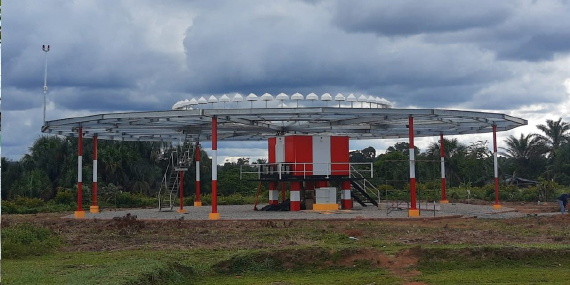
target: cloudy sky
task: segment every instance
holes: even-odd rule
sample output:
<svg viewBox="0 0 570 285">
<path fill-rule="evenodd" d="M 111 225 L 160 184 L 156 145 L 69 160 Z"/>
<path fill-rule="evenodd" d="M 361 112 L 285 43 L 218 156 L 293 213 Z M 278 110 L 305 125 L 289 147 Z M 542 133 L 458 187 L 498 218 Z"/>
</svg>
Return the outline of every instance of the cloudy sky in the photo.
<svg viewBox="0 0 570 285">
<path fill-rule="evenodd" d="M 445 108 L 501 112 L 529 120 L 529 126 L 499 134 L 500 141 L 507 136 L 537 131 L 534 126 L 548 119 L 570 118 L 570 1 L 296 1 L 153 1 L 135 0 L 112 1 L 62 0 L 42 1 L 6 1 L 3 11 L 2 85 L 4 96 L 3 156 L 18 160 L 41 134 L 44 67 L 43 43 L 52 46 L 48 56 L 48 120 L 90 114 L 124 111 L 167 110 L 178 100 L 206 95 L 264 93 L 363 93 L 384 97 L 400 108 Z M 219 156 L 264 156 L 266 143 L 240 144 L 227 143 L 220 146 Z M 397 141 L 355 141 L 350 148 L 359 149 L 372 145 L 380 152 Z M 489 135 L 461 136 L 460 141 L 492 140 Z M 419 140 L 418 146 L 423 149 L 436 137 Z"/>
</svg>

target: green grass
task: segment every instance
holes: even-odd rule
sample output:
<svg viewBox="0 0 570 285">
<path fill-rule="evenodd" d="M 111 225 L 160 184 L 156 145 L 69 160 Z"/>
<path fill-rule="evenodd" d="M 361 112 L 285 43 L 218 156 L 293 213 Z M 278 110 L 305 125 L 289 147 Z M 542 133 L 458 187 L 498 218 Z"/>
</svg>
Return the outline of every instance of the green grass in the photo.
<svg viewBox="0 0 570 285">
<path fill-rule="evenodd" d="M 33 255 L 36 256 L 47 254 L 54 251 L 63 244 L 62 239 L 46 228 L 40 227 L 27 223 L 15 225 L 14 227 L 4 227 L 1 232 L 1 244 L 4 258 L 20 258 Z"/>
<path fill-rule="evenodd" d="M 58 254 L 23 259 L 9 260 L 4 260 L 2 279 L 7 284 L 129 284 L 141 284 L 146 277 L 157 280 L 161 280 L 175 272 L 169 268 L 169 262 L 173 262 L 181 257 L 166 252 L 122 251 L 120 252 L 98 252 Z M 170 276 L 169 278 L 176 278 L 176 276 Z"/>
<path fill-rule="evenodd" d="M 417 267 L 423 274 L 414 280 L 437 284 L 567 284 L 570 279 L 570 251 L 567 246 L 553 249 L 541 246 L 533 247 L 527 245 L 523 247 L 499 247 L 495 246 L 485 247 L 445 249 L 441 248 L 424 250 L 422 258 Z"/>
<path fill-rule="evenodd" d="M 465 233 L 477 236 L 468 243 L 439 244 L 430 242 L 448 233 L 457 236 L 462 233 L 462 229 L 440 226 L 423 227 L 417 223 L 403 225 L 380 222 L 358 221 L 327 223 L 311 221 L 287 223 L 266 221 L 251 223 L 252 229 L 244 230 L 245 224 L 228 224 L 223 227 L 212 227 L 206 233 L 194 232 L 184 227 L 172 229 L 170 233 L 185 239 L 178 231 L 188 234 L 202 234 L 200 240 L 214 240 L 222 246 L 217 249 L 202 247 L 199 243 L 195 249 L 177 250 L 175 242 L 171 248 L 160 250 L 151 245 L 156 238 L 153 227 L 144 228 L 136 236 L 116 236 L 108 241 L 127 246 L 133 245 L 134 238 L 140 238 L 134 243 L 150 245 L 137 250 L 70 252 L 55 252 L 63 243 L 48 229 L 30 225 L 7 222 L 2 232 L 3 252 L 6 241 L 17 242 L 33 252 L 43 252 L 40 256 L 19 255 L 4 259 L 3 278 L 6 284 L 213 284 L 351 284 L 400 284 L 406 281 L 421 281 L 430 284 L 566 284 L 570 277 L 570 244 L 562 242 L 552 243 L 542 237 L 568 237 L 568 233 L 556 225 L 536 225 L 510 221 L 485 220 L 459 226 L 469 226 Z M 410 269 L 421 271 L 419 275 L 403 278 L 376 259 L 360 253 L 372 250 L 384 258 L 396 259 L 401 250 L 412 249 L 408 252 L 421 261 Z M 97 232 L 81 232 L 82 236 L 90 233 L 102 238 L 116 232 L 115 228 L 100 228 L 98 223 L 94 228 Z M 400 237 L 416 236 L 425 238 L 419 243 L 403 244 Z M 507 239 L 497 239 L 490 245 L 485 243 L 485 235 L 497 235 L 497 231 L 504 237 L 513 236 Z M 54 248 L 50 243 L 37 243 L 55 238 Z M 354 233 L 359 237 L 358 241 L 348 239 Z M 77 232 L 73 232 L 73 239 L 67 238 L 68 243 L 74 242 Z M 528 235 L 537 239 L 524 239 Z M 355 256 L 366 259 L 350 259 Z M 60 232 L 63 237 L 68 232 Z"/>
<path fill-rule="evenodd" d="M 414 280 L 425 282 L 429 284 L 453 285 L 458 284 L 562 284 L 568 284 L 570 279 L 570 268 L 566 265 L 565 267 L 561 266 L 548 268 L 525 267 L 515 268 L 508 268 L 492 266 L 484 268 L 470 268 L 467 266 L 461 269 L 451 270 L 443 270 L 435 272 L 423 272 L 422 277 Z"/>
<path fill-rule="evenodd" d="M 402 284 L 400 279 L 390 275 L 387 271 L 379 269 L 370 270 L 358 269 L 325 269 L 327 270 L 288 271 L 264 272 L 264 274 L 222 275 L 211 276 L 200 278 L 195 284 L 210 284 L 214 285 L 231 284 L 242 284 L 246 285 L 253 284 L 301 284 L 321 284 L 325 285 L 332 284 L 369 284 L 376 282 L 375 284 Z"/>
<path fill-rule="evenodd" d="M 370 262 L 363 261 L 355 262 L 353 266 L 337 266 L 335 262 L 343 258 L 337 252 L 329 253 L 329 249 L 317 247 L 300 250 L 282 258 L 282 253 L 292 249 L 286 248 L 280 252 L 273 250 L 167 250 L 67 253 L 58 253 L 36 257 L 3 260 L 3 281 L 7 284 L 186 284 L 269 284 L 273 282 L 282 282 L 276 284 L 371 284 L 401 284 L 403 280 L 398 276 L 382 268 L 374 268 Z M 409 279 L 434 284 L 534 284 L 538 283 L 565 284 L 570 280 L 570 253 L 568 245 L 557 247 L 525 245 L 521 247 L 504 247 L 500 246 L 482 247 L 436 246 L 419 249 L 421 260 L 415 268 L 422 273 Z M 384 247 L 385 252 L 393 254 L 403 247 Z M 310 264 L 300 262 L 312 252 Z M 368 249 L 353 248 L 344 250 L 351 252 Z M 322 267 L 325 262 L 332 262 L 332 265 Z"/>
<path fill-rule="evenodd" d="M 7 260 L 3 261 L 3 281 L 7 284 L 217 284 L 266 284 L 279 281 L 289 284 L 346 284 L 356 281 L 357 283 L 400 284 L 399 279 L 389 275 L 387 271 L 382 269 L 369 270 L 367 264 L 353 268 L 331 268 L 320 270 L 316 267 L 300 270 L 284 270 L 279 267 L 264 266 L 251 260 L 264 251 L 241 251 L 237 253 L 230 251 L 201 251 L 127 251 L 95 253 L 97 252 L 59 254 L 23 259 Z M 233 268 L 231 273 L 220 273 L 217 266 L 220 262 L 229 261 L 240 265 Z"/>
</svg>

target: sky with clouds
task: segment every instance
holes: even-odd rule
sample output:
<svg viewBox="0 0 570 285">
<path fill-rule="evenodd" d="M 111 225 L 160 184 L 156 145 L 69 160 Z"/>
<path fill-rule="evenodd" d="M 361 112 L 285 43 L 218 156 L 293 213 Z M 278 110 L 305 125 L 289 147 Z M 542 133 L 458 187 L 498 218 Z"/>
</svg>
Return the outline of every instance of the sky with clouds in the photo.
<svg viewBox="0 0 570 285">
<path fill-rule="evenodd" d="M 41 134 L 44 68 L 43 44 L 49 44 L 47 119 L 123 111 L 168 110 L 178 100 L 209 95 L 263 93 L 363 93 L 383 97 L 395 103 L 397 108 L 443 108 L 499 112 L 529 120 L 529 126 L 498 134 L 499 140 L 522 133 L 536 132 L 535 126 L 549 119 L 570 118 L 570 1 L 440 1 L 317 1 L 236 1 L 62 0 L 42 1 L 20 0 L 6 2 L 3 8 L 2 88 L 4 96 L 3 156 L 18 160 Z M 262 157 L 266 155 L 266 143 L 224 143 L 220 145 L 219 156 Z M 351 149 L 360 149 L 370 145 L 381 151 L 398 141 L 353 141 Z M 457 137 L 464 142 L 491 140 L 491 134 Z M 416 144 L 423 149 L 438 138 L 422 138 Z"/>
</svg>

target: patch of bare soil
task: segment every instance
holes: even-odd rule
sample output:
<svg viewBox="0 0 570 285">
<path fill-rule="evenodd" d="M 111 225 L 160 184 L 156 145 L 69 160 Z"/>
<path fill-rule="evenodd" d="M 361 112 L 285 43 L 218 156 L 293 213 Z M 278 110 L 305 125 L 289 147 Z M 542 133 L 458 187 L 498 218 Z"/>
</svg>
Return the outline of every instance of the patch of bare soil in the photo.
<svg viewBox="0 0 570 285">
<path fill-rule="evenodd" d="M 559 215 L 498 220 L 483 220 L 472 218 L 459 218 L 435 220 L 423 219 L 388 221 L 303 221 L 296 220 L 280 221 L 204 221 L 172 220 L 141 221 L 131 216 L 118 217 L 112 220 L 80 220 L 62 219 L 61 214 L 5 215 L 2 219 L 2 227 L 9 227 L 14 224 L 27 222 L 38 226 L 47 227 L 62 237 L 68 243 L 62 250 L 71 252 L 80 251 L 105 251 L 143 249 L 195 249 L 199 248 L 236 249 L 272 249 L 276 243 L 289 247 L 300 246 L 317 246 L 324 241 L 319 241 L 320 236 L 335 233 L 345 237 L 355 237 L 361 240 L 375 240 L 390 244 L 422 245 L 427 244 L 471 244 L 475 245 L 521 243 L 541 243 L 568 244 L 570 237 L 562 229 L 570 223 L 570 215 Z M 272 242 L 266 242 L 269 236 Z"/>
</svg>

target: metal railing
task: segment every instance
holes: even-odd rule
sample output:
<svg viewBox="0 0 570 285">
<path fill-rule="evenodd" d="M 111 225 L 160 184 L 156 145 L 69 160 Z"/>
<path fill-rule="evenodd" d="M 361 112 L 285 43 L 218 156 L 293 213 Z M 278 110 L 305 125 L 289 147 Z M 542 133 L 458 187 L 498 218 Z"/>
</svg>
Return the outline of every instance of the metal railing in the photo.
<svg viewBox="0 0 570 285">
<path fill-rule="evenodd" d="M 368 181 L 366 177 L 360 173 L 357 169 L 351 167 L 350 177 L 353 178 L 357 178 L 357 180 L 354 180 L 354 183 L 358 184 L 367 194 L 376 199 L 379 204 L 380 202 L 380 190 L 369 181 Z M 369 177 L 372 178 L 374 177 Z"/>
<path fill-rule="evenodd" d="M 307 176 L 322 175 L 327 177 L 331 176 L 340 175 L 351 176 L 353 171 L 357 171 L 357 167 L 363 167 L 358 174 L 363 176 L 360 172 L 368 173 L 370 174 L 368 178 L 373 178 L 373 163 L 305 163 L 301 162 L 291 163 L 284 163 L 253 164 L 245 165 L 240 165 L 240 180 L 243 179 L 244 174 L 247 175 L 257 174 L 257 178 L 261 179 L 263 175 L 277 175 L 280 181 L 284 175 L 291 176 L 302 176 L 303 178 L 307 178 Z"/>
<path fill-rule="evenodd" d="M 178 195 L 179 179 L 177 172 L 182 168 L 187 168 L 192 165 L 194 157 L 194 146 L 190 143 L 189 149 L 184 151 L 179 154 L 179 150 L 173 150 L 170 155 L 169 162 L 160 185 L 159 194 L 158 192 L 159 211 L 163 208 L 170 208 L 171 211 L 174 206 L 174 201 Z M 181 171 L 186 171 L 186 169 Z"/>
</svg>

